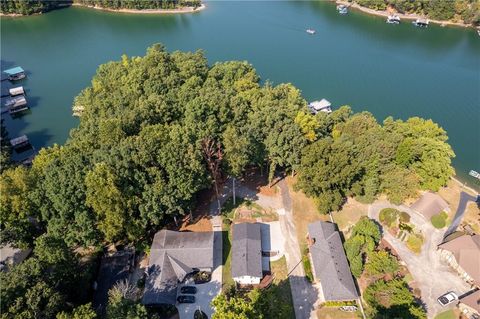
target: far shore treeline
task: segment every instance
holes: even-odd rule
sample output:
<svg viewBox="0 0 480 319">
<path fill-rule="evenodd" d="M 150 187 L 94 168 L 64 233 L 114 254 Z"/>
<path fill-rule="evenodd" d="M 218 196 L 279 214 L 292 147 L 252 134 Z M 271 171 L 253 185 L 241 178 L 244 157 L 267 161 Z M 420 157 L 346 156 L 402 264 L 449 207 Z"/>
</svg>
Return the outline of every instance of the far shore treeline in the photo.
<svg viewBox="0 0 480 319">
<path fill-rule="evenodd" d="M 29 15 L 48 12 L 52 10 L 69 6 L 73 4 L 81 4 L 87 6 L 95 6 L 103 8 L 116 10 L 121 9 L 132 9 L 136 10 L 153 9 L 174 9 L 184 7 L 196 7 L 200 6 L 201 2 L 200 0 L 60 0 L 56 1 L 48 0 L 0 0 L 0 12 L 4 14 L 10 14 Z"/>
<path fill-rule="evenodd" d="M 369 112 L 353 113 L 349 106 L 340 107 L 330 114 L 310 114 L 300 91 L 291 84 L 262 84 L 253 66 L 246 62 L 232 61 L 209 65 L 202 51 L 168 53 L 161 44 L 149 48 L 144 57 L 126 57 L 101 65 L 89 86 L 75 98 L 74 105 L 83 109 L 78 127 L 72 130 L 68 142 L 40 150 L 31 167 L 16 166 L 8 161 L 8 149 L 2 149 L 2 168 L 0 184 L 1 241 L 15 246 L 33 248 L 33 257 L 11 270 L 7 275 L 1 274 L 1 313 L 13 318 L 23 312 L 45 318 L 53 318 L 55 314 L 85 303 L 86 297 L 77 291 L 91 280 L 73 251 L 83 248 L 102 247 L 107 244 L 132 243 L 138 246 L 150 244 L 152 235 L 175 217 L 180 218 L 196 208 L 198 192 L 213 188 L 228 175 L 240 178 L 247 168 L 261 167 L 271 180 L 278 171 L 298 174 L 297 187 L 315 199 L 320 214 L 339 209 L 347 196 L 353 196 L 364 202 L 371 202 L 381 194 L 386 194 L 392 202 L 398 203 L 417 194 L 420 189 L 438 190 L 454 174 L 450 161 L 454 154 L 447 141 L 446 131 L 430 120 L 412 118 L 405 121 L 388 118 L 379 124 Z"/>
</svg>

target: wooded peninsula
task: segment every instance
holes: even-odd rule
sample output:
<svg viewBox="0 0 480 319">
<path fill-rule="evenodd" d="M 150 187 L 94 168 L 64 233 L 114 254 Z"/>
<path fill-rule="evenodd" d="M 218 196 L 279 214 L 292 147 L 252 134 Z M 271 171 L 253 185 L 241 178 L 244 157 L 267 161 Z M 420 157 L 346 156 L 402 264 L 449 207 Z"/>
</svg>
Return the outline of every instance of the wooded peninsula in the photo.
<svg viewBox="0 0 480 319">
<path fill-rule="evenodd" d="M 403 121 L 388 117 L 381 124 L 368 112 L 354 113 L 345 105 L 330 113 L 311 114 L 300 91 L 291 84 L 263 84 L 253 66 L 246 62 L 230 61 L 209 65 L 202 51 L 169 53 L 160 43 L 149 48 L 143 57 L 122 56 L 121 60 L 101 65 L 89 86 L 75 98 L 74 105 L 82 107 L 79 126 L 73 129 L 67 142 L 40 150 L 31 167 L 17 166 L 10 162 L 8 148 L 3 148 L 0 181 L 1 244 L 33 249 L 33 256 L 6 273 L 1 271 L 1 313 L 7 317 L 42 318 L 95 318 L 88 299 L 94 264 L 79 260 L 78 249 L 87 249 L 99 252 L 105 245 L 134 243 L 137 247 L 148 247 L 154 233 L 176 218 L 181 218 L 197 207 L 199 191 L 216 188 L 227 175 L 241 179 L 246 170 L 256 167 L 273 179 L 276 172 L 298 174 L 298 188 L 314 199 L 320 213 L 325 214 L 341 207 L 346 197 L 351 196 L 362 202 L 371 202 L 384 193 L 392 203 L 399 203 L 423 190 L 438 190 L 455 174 L 450 162 L 454 155 L 445 132 L 437 123 L 416 117 Z M 118 296 L 111 299 L 107 311 L 107 318 L 144 318 L 144 306 Z"/>
</svg>

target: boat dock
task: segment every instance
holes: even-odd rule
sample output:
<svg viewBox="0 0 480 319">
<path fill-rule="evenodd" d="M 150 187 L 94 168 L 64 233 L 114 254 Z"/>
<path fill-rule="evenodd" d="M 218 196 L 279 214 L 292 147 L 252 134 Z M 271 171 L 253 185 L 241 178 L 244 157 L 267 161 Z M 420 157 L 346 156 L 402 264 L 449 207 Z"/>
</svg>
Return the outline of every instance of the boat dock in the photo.
<svg viewBox="0 0 480 319">
<path fill-rule="evenodd" d="M 316 114 L 320 112 L 330 113 L 332 112 L 331 108 L 331 104 L 328 100 L 324 99 L 323 99 L 319 101 L 314 101 L 308 104 L 308 106 L 312 114 Z"/>
<path fill-rule="evenodd" d="M 30 146 L 30 143 L 28 138 L 27 135 L 24 135 L 17 137 L 10 140 L 10 143 L 13 149 L 15 150 L 20 149 L 24 147 Z"/>
<path fill-rule="evenodd" d="M 18 66 L 13 68 L 5 70 L 2 73 L 2 81 L 6 79 L 10 80 L 11 81 L 15 81 L 20 80 L 25 78 L 26 76 L 24 69 L 21 67 Z M 4 75 L 5 77 L 5 78 L 3 77 Z"/>
</svg>

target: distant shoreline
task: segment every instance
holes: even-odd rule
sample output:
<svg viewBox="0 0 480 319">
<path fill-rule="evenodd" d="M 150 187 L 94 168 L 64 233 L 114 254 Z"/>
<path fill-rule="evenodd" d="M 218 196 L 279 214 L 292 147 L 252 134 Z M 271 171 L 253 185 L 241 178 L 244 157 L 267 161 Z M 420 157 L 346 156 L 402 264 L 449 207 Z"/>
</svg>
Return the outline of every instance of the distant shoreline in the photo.
<svg viewBox="0 0 480 319">
<path fill-rule="evenodd" d="M 470 24 L 466 24 L 462 22 L 457 22 L 438 20 L 431 19 L 415 14 L 404 14 L 396 12 L 392 10 L 388 10 L 382 11 L 372 9 L 361 6 L 356 3 L 352 3 L 344 0 L 331 0 L 338 4 L 345 5 L 349 7 L 369 14 L 383 17 L 387 18 L 389 15 L 394 14 L 400 17 L 400 19 L 408 20 L 425 19 L 432 23 L 438 24 L 441 26 L 456 26 L 466 28 L 470 28 L 477 29 L 474 25 Z"/>
<path fill-rule="evenodd" d="M 199 7 L 183 7 L 175 9 L 143 9 L 139 10 L 133 9 L 114 9 L 95 6 L 86 5 L 81 3 L 73 3 L 70 5 L 66 5 L 63 7 L 75 6 L 87 8 L 104 11 L 120 13 L 143 14 L 174 14 L 193 13 L 201 11 L 205 9 L 206 5 L 202 3 Z M 14 13 L 0 13 L 0 16 L 11 17 L 22 17 L 40 15 L 45 13 L 40 12 L 29 15 L 26 15 Z"/>
<path fill-rule="evenodd" d="M 139 10 L 135 9 L 115 9 L 107 8 L 96 6 L 91 6 L 79 3 L 73 3 L 72 6 L 76 6 L 88 8 L 98 10 L 111 12 L 122 13 L 145 14 L 166 14 L 189 13 L 193 13 L 204 10 L 207 7 L 203 3 L 198 7 L 185 7 L 174 9 L 143 9 Z"/>
</svg>

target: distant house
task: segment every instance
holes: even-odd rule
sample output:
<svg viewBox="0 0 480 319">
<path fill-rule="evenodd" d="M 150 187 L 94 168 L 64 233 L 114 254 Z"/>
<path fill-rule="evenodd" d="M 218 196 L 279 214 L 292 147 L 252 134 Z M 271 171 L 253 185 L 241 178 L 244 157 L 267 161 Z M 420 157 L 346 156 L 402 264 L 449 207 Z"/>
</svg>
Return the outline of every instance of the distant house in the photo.
<svg viewBox="0 0 480 319">
<path fill-rule="evenodd" d="M 144 294 L 142 302 L 147 305 L 175 304 L 176 300 L 178 283 L 182 282 L 188 274 L 198 271 L 207 271 L 211 272 L 213 269 L 214 232 L 179 232 L 167 230 L 160 230 L 154 237 L 151 249 Z"/>
<path fill-rule="evenodd" d="M 126 250 L 118 251 L 111 254 L 108 254 L 102 257 L 100 266 L 95 286 L 95 290 L 93 298 L 93 307 L 101 315 L 105 314 L 106 307 L 108 302 L 108 291 L 118 282 L 128 279 L 133 268 L 134 258 L 134 249 L 128 249 Z"/>
<path fill-rule="evenodd" d="M 261 226 L 259 223 L 241 223 L 232 225 L 233 238 L 232 249 L 231 274 L 234 281 L 240 284 L 247 285 L 259 284 L 263 277 L 262 265 Z"/>
<path fill-rule="evenodd" d="M 324 99 L 323 99 L 319 101 L 314 101 L 310 103 L 309 104 L 308 106 L 312 113 L 317 114 L 315 113 L 322 112 L 330 113 L 332 112 L 331 108 L 331 104 L 328 100 Z"/>
<path fill-rule="evenodd" d="M 459 303 L 458 306 L 462 313 L 468 318 L 480 318 L 480 290 L 478 290 L 466 296 L 459 299 Z"/>
<path fill-rule="evenodd" d="M 340 235 L 336 228 L 336 224 L 319 221 L 308 225 L 308 234 L 309 250 L 313 273 L 315 281 L 320 284 L 325 301 L 346 301 L 358 299 L 358 294 L 345 253 Z"/>
<path fill-rule="evenodd" d="M 434 216 L 440 213 L 449 209 L 448 203 L 441 197 L 437 194 L 431 192 L 427 192 L 422 195 L 422 197 L 413 204 L 411 208 L 422 215 L 425 219 L 430 220 Z"/>
<path fill-rule="evenodd" d="M 480 287 L 480 235 L 463 235 L 461 236 L 439 245 L 438 247 L 441 256 L 450 266 L 456 270 L 463 279 L 469 283 L 476 285 Z"/>
</svg>

